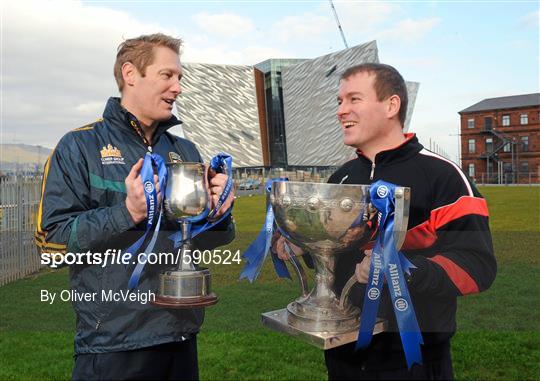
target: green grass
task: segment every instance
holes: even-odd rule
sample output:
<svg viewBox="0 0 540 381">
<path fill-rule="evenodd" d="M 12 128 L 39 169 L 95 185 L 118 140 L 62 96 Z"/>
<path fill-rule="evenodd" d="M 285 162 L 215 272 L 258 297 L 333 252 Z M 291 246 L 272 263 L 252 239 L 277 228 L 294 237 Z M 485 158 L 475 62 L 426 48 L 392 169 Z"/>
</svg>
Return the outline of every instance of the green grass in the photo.
<svg viewBox="0 0 540 381">
<path fill-rule="evenodd" d="M 540 294 L 536 275 L 540 269 L 538 246 L 540 234 L 540 188 L 485 187 L 480 189 L 488 201 L 491 215 L 490 220 L 499 267 L 497 277 L 492 287 L 482 294 L 460 298 L 458 312 L 458 331 L 452 343 L 455 374 L 459 380 L 540 380 L 540 316 L 538 305 Z M 212 265 L 214 287 L 221 301 L 207 310 L 206 317 L 199 339 L 200 374 L 202 379 L 260 380 L 305 379 L 322 380 L 327 378 L 322 351 L 286 335 L 275 333 L 261 326 L 259 313 L 282 307 L 299 294 L 299 285 L 295 282 L 276 279 L 270 263 L 266 263 L 258 280 L 253 284 L 237 280 L 241 267 L 237 265 Z M 70 304 L 61 302 L 50 305 L 39 302 L 39 289 L 58 291 L 68 287 L 68 271 L 64 269 L 56 271 L 47 270 L 0 288 L 0 380 L 20 380 L 69 379 L 71 375 L 75 319 Z M 237 222 L 237 237 L 228 249 L 243 251 L 260 230 L 264 216 L 264 196 L 238 198 L 235 207 L 235 218 Z"/>
</svg>

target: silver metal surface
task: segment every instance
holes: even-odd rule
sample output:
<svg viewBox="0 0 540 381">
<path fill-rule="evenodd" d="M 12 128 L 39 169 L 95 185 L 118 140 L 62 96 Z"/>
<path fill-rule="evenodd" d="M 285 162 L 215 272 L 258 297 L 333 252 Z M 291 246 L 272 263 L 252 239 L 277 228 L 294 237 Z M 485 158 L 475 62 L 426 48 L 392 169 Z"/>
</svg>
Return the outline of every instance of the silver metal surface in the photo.
<svg viewBox="0 0 540 381">
<path fill-rule="evenodd" d="M 164 209 L 168 218 L 175 220 L 189 219 L 191 217 L 196 217 L 204 213 L 209 207 L 209 198 L 206 189 L 206 180 L 204 163 L 188 163 L 183 162 L 179 163 L 167 163 L 168 175 L 166 196 L 164 202 Z"/>
<path fill-rule="evenodd" d="M 410 188 L 406 187 L 397 187 L 395 191 L 395 203 L 394 226 L 394 237 L 396 244 L 397 250 L 400 250 L 405 240 L 406 236 L 409 216 L 410 198 Z"/>
<path fill-rule="evenodd" d="M 358 308 L 347 303 L 340 306 L 340 298 L 335 293 L 334 289 L 336 257 L 347 249 L 359 248 L 369 241 L 371 233 L 362 217 L 367 212 L 369 191 L 369 185 L 349 185 L 295 182 L 277 182 L 273 184 L 270 200 L 272 204 L 277 224 L 293 243 L 311 252 L 315 269 L 315 286 L 308 294 L 302 296 L 287 306 L 287 324 L 302 332 L 327 332 L 338 335 L 358 328 L 360 312 Z"/>
<path fill-rule="evenodd" d="M 300 284 L 301 288 L 302 296 L 307 296 L 309 292 L 307 277 L 305 273 L 304 269 L 300 262 L 295 256 L 290 254 L 290 261 L 298 277 Z M 287 248 L 288 248 L 287 244 L 283 245 Z"/>
<path fill-rule="evenodd" d="M 289 322 L 289 314 L 287 308 L 263 313 L 261 317 L 263 325 L 273 330 L 294 336 L 306 342 L 324 350 L 333 348 L 356 341 L 358 336 L 358 327 L 347 330 L 340 330 L 339 332 L 319 331 L 308 331 L 300 329 Z M 378 318 L 374 328 L 373 334 L 377 334 L 383 332 L 386 328 L 386 321 Z"/>
<path fill-rule="evenodd" d="M 353 222 L 367 210 L 369 192 L 369 185 L 350 185 L 300 182 L 274 182 L 272 189 L 271 200 L 277 224 L 290 236 L 292 242 L 305 249 L 316 252 L 318 256 L 335 256 L 334 252 L 361 246 L 369 241 L 370 233 L 364 221 L 360 221 L 352 227 Z"/>
<path fill-rule="evenodd" d="M 186 271 L 170 271 L 160 274 L 159 279 L 160 279 L 159 294 L 160 296 L 180 299 L 206 296 L 211 294 L 211 279 L 210 272 L 207 268 L 202 270 Z"/>
<path fill-rule="evenodd" d="M 315 284 L 312 290 L 288 304 L 286 309 L 263 314 L 263 323 L 276 330 L 292 334 L 322 348 L 334 347 L 356 340 L 360 317 L 360 310 L 349 303 L 348 294 L 356 280 L 354 275 L 348 280 L 340 296 L 336 295 L 334 289 L 336 260 L 340 254 L 352 249 L 359 249 L 368 243 L 373 233 L 366 223 L 376 212 L 369 202 L 369 185 L 352 185 L 294 182 L 273 182 L 270 198 L 277 224 L 291 242 L 310 252 L 313 259 L 315 270 Z M 395 232 L 398 242 L 403 242 L 408 218 L 408 202 L 410 195 L 409 188 L 398 188 L 396 200 L 396 214 L 402 214 L 396 221 L 396 228 Z M 305 275 L 297 270 L 298 261 L 294 260 L 293 265 L 299 275 L 303 292 L 305 288 Z M 374 333 L 382 332 L 384 324 L 379 321 Z"/>
<path fill-rule="evenodd" d="M 283 99 L 288 165 L 309 166 L 339 166 L 350 159 L 356 157 L 354 149 L 343 144 L 343 134 L 336 116 L 337 105 L 336 98 L 338 92 L 340 75 L 348 68 L 357 64 L 379 62 L 377 44 L 375 40 L 292 65 L 282 68 Z M 408 101 L 407 116 L 403 132 L 407 132 L 413 111 L 419 84 L 407 81 Z"/>
<path fill-rule="evenodd" d="M 170 271 L 160 274 L 158 297 L 177 299 L 173 303 L 180 302 L 184 299 L 203 298 L 210 295 L 210 273 L 208 269 L 195 270 L 192 259 L 188 257 L 191 252 L 191 224 L 205 217 L 209 210 L 209 199 L 206 187 L 206 175 L 205 166 L 201 163 L 190 163 L 180 162 L 167 164 L 168 175 L 166 196 L 164 202 L 164 209 L 167 217 L 180 223 L 183 240 L 181 250 L 180 260 L 175 271 Z"/>
<path fill-rule="evenodd" d="M 259 111 L 257 103 L 254 68 L 246 65 L 230 65 L 198 63 L 182 63 L 183 72 L 182 85 L 182 92 L 178 97 L 176 101 L 185 137 L 195 143 L 205 162 L 209 162 L 216 152 L 227 152 L 234 157 L 235 166 L 240 167 L 260 166 L 264 165 L 261 138 L 261 128 L 259 124 Z"/>
</svg>

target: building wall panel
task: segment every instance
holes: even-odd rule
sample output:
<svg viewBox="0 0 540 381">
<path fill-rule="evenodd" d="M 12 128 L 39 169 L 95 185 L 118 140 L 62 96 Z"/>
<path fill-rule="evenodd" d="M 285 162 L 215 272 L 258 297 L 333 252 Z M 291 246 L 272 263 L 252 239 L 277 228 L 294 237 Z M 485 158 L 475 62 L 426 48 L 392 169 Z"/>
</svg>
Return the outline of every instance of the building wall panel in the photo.
<svg viewBox="0 0 540 381">
<path fill-rule="evenodd" d="M 244 167 L 263 165 L 263 159 L 254 74 L 253 66 L 205 64 L 191 64 L 185 63 L 183 67 L 182 93 L 177 100 L 178 111 L 180 118 L 183 122 L 183 130 L 186 138 L 194 142 L 197 146 L 206 162 L 218 152 L 225 151 L 233 156 L 235 166 Z"/>
</svg>

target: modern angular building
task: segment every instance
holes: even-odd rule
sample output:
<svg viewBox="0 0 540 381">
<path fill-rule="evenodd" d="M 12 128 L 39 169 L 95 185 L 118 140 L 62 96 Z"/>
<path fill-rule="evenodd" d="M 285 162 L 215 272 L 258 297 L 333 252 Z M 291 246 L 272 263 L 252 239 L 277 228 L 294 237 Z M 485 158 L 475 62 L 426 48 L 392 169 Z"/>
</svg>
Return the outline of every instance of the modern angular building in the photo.
<svg viewBox="0 0 540 381">
<path fill-rule="evenodd" d="M 232 154 L 236 168 L 271 167 L 290 168 L 339 166 L 354 155 L 354 150 L 343 144 L 341 130 L 336 116 L 337 104 L 336 98 L 341 73 L 349 67 L 361 63 L 378 62 L 378 51 L 374 41 L 313 59 L 269 59 L 253 66 L 202 64 L 184 64 L 183 91 L 176 101 L 185 136 L 196 143 L 206 161 L 221 150 Z M 419 84 L 408 82 L 409 98 L 407 128 L 415 101 Z"/>
<path fill-rule="evenodd" d="M 528 94 L 485 99 L 459 112 L 461 119 L 461 139 L 462 165 L 465 172 L 477 182 L 505 184 L 510 183 L 540 183 L 540 93 Z"/>
</svg>

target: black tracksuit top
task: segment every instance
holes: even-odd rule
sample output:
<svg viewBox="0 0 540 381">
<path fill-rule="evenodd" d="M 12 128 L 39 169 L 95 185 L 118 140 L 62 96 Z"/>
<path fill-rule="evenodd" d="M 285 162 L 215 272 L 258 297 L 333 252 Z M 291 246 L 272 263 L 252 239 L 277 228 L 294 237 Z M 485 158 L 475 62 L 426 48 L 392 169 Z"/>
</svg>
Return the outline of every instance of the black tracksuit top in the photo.
<svg viewBox="0 0 540 381">
<path fill-rule="evenodd" d="M 406 141 L 396 148 L 378 153 L 373 163 L 360 152 L 356 152 L 358 157 L 346 163 L 330 177 L 329 183 L 358 184 L 370 184 L 378 179 L 412 189 L 408 230 L 402 251 L 417 268 L 412 270 L 408 285 L 415 311 L 424 339 L 423 355 L 425 361 L 438 358 L 437 348 L 447 345 L 456 328 L 456 300 L 458 296 L 480 292 L 488 288 L 495 278 L 496 264 L 488 222 L 488 212 L 486 202 L 469 179 L 456 164 L 424 148 L 414 134 L 405 134 Z M 390 320 L 390 332 L 374 336 L 371 346 L 365 352 L 367 366 L 378 368 L 388 368 L 392 362 L 397 368 L 406 366 L 388 290 L 385 285 L 378 315 Z M 338 258 L 336 273 L 336 288 L 339 293 L 345 282 L 354 272 L 355 264 L 360 262 L 364 255 L 361 250 Z M 354 288 L 350 299 L 358 306 L 362 306 L 365 284 Z"/>
</svg>

